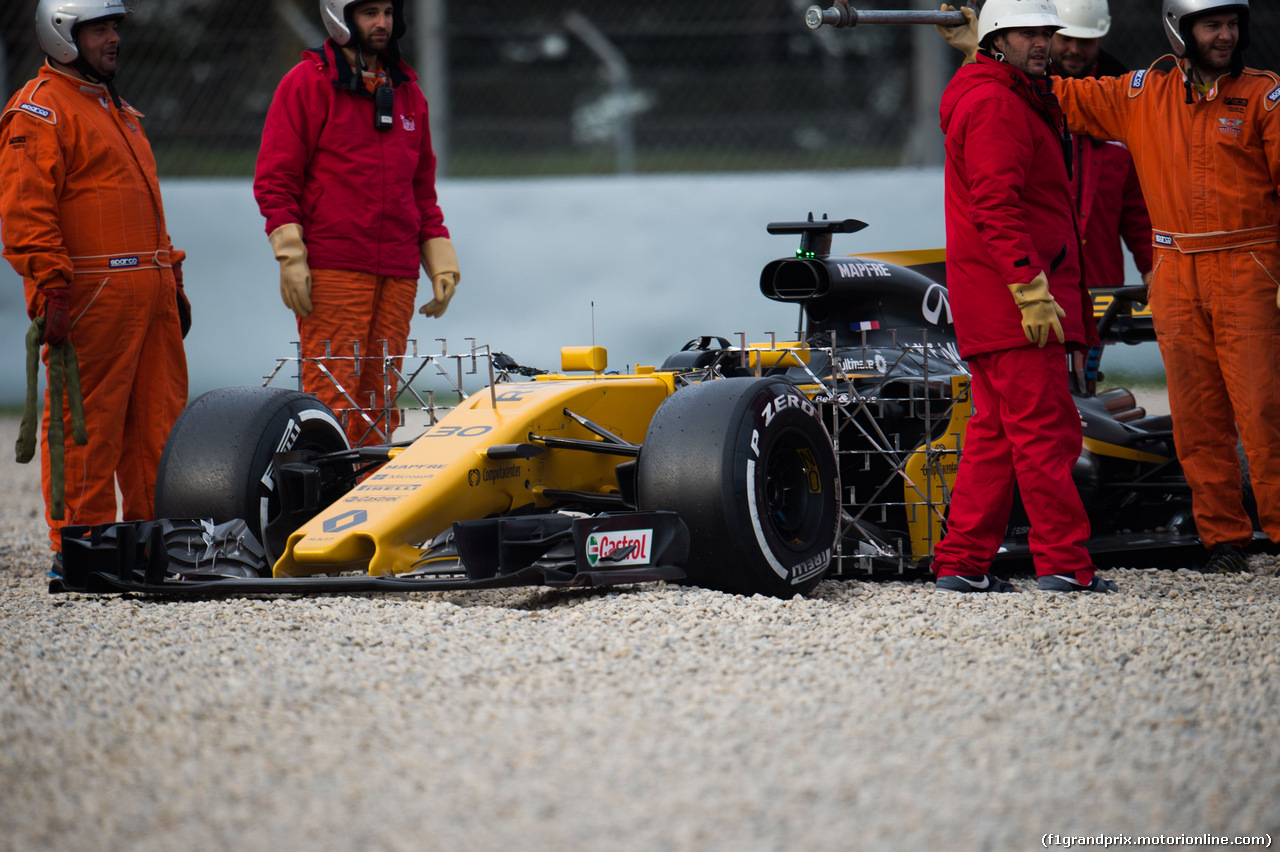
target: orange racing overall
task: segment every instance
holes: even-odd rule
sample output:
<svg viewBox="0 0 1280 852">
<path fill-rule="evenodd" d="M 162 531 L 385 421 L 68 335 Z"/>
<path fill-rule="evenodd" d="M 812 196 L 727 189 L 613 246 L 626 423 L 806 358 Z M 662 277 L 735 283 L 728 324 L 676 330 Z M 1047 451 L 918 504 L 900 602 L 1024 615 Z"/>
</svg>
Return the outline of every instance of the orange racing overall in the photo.
<svg viewBox="0 0 1280 852">
<path fill-rule="evenodd" d="M 65 518 L 57 522 L 48 515 L 51 484 L 47 440 L 41 443 L 42 479 L 53 550 L 60 551 L 59 529 L 66 524 L 97 524 L 117 521 L 116 486 L 121 490 L 124 520 L 146 520 L 154 517 L 154 491 L 159 461 L 167 435 L 187 400 L 187 372 L 172 268 L 185 255 L 174 251 L 166 227 L 154 159 L 136 111 L 127 105 L 116 109 L 106 88 L 58 72 L 47 65 L 9 103 L 0 120 L 0 223 L 5 257 L 23 278 L 29 316 L 39 317 L 45 309 L 41 288 L 69 288 L 72 327 L 69 338 L 78 355 L 88 441 L 82 448 L 68 438 L 65 450 Z M 64 405 L 67 437 L 71 435 L 69 406 Z M 44 435 L 48 434 L 49 403 L 46 397 Z"/>
<path fill-rule="evenodd" d="M 1237 435 L 1244 446 L 1262 527 L 1272 541 L 1280 543 L 1280 312 L 1277 308 L 1280 257 L 1280 76 L 1248 68 L 1238 77 L 1224 76 L 1204 95 L 1194 90 L 1188 104 L 1185 77 L 1176 65 L 1157 68 L 1173 57 L 1164 57 L 1148 69 L 1109 79 L 1053 79 L 1071 130 L 1125 143 L 1134 158 L 1152 221 L 1154 254 L 1151 306 L 1166 371 L 1177 453 L 1193 492 L 1195 522 L 1204 545 L 1245 545 L 1252 540 L 1252 524 L 1243 506 Z"/>
</svg>

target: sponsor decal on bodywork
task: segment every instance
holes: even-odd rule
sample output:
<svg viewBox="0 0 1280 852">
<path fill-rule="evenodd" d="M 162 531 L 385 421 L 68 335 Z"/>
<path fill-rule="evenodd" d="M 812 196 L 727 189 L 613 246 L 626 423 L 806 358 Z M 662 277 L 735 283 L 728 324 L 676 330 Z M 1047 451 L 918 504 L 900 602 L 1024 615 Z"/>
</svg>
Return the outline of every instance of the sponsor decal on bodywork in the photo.
<svg viewBox="0 0 1280 852">
<path fill-rule="evenodd" d="M 888 369 L 888 362 L 881 353 L 876 353 L 874 357 L 869 359 L 841 358 L 839 362 L 840 370 L 847 373 L 852 372 L 874 371 L 875 373 L 882 374 L 886 373 Z"/>
<path fill-rule="evenodd" d="M 926 291 L 921 308 L 922 314 L 931 324 L 936 325 L 940 324 L 944 315 L 946 324 L 952 323 L 952 319 L 946 287 L 935 283 Z"/>
<path fill-rule="evenodd" d="M 842 276 L 846 278 L 892 277 L 888 263 L 866 262 L 858 263 L 837 263 L 836 265 Z"/>
<path fill-rule="evenodd" d="M 468 484 L 474 487 L 482 483 L 489 483 L 520 476 L 523 468 L 517 464 L 497 468 L 473 469 L 468 472 Z"/>
<path fill-rule="evenodd" d="M 589 565 L 625 565 L 650 564 L 653 529 L 649 529 L 594 532 L 589 535 L 586 542 L 586 557 Z"/>
<path fill-rule="evenodd" d="M 335 533 L 347 530 L 364 523 L 369 519 L 366 511 L 362 509 L 351 510 L 324 521 L 322 528 L 325 532 Z"/>
</svg>

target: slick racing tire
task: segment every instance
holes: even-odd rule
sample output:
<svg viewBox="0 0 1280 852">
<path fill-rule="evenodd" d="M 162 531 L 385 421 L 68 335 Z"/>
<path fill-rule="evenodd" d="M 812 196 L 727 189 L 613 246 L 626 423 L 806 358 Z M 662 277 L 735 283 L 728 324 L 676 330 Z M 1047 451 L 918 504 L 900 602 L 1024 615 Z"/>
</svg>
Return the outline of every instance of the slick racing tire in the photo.
<svg viewBox="0 0 1280 852">
<path fill-rule="evenodd" d="M 690 583 L 734 593 L 788 597 L 809 592 L 826 574 L 832 557 L 839 514 L 839 474 L 832 442 L 816 407 L 790 383 L 774 378 L 729 378 L 695 384 L 668 397 L 651 420 L 637 464 L 637 501 L 642 510 L 675 510 L 689 527 L 692 543 L 686 571 Z"/>
<path fill-rule="evenodd" d="M 275 452 L 309 450 L 323 453 L 345 451 L 349 445 L 343 430 L 328 407 L 300 391 L 268 387 L 231 387 L 211 391 L 195 399 L 178 418 L 166 442 L 158 469 L 155 505 L 157 518 L 212 518 L 216 524 L 242 518 L 266 550 L 269 562 L 273 564 L 281 554 L 291 530 L 278 525 L 282 508 L 273 469 Z"/>
</svg>

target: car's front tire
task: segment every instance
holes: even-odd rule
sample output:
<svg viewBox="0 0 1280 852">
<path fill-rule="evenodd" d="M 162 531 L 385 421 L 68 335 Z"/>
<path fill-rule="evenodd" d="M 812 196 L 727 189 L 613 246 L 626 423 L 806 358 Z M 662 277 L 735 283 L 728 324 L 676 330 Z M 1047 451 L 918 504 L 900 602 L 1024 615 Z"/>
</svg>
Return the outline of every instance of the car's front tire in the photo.
<svg viewBox="0 0 1280 852">
<path fill-rule="evenodd" d="M 264 546 L 272 564 L 282 554 L 289 531 L 278 524 L 282 508 L 274 466 L 276 452 L 308 450 L 324 454 L 349 449 L 346 435 L 329 408 L 312 397 L 299 391 L 268 387 L 230 387 L 211 391 L 195 399 L 177 420 L 167 440 L 159 466 L 156 488 L 156 514 L 158 518 L 212 518 L 217 524 L 241 518 Z"/>
<path fill-rule="evenodd" d="M 731 378 L 699 383 L 675 393 L 654 413 L 638 460 L 637 497 L 641 510 L 675 510 L 689 527 L 692 543 L 686 572 L 691 583 L 730 592 L 788 597 L 809 592 L 827 572 L 833 553 L 839 514 L 839 475 L 832 442 L 816 407 L 790 383 L 778 379 Z"/>
</svg>

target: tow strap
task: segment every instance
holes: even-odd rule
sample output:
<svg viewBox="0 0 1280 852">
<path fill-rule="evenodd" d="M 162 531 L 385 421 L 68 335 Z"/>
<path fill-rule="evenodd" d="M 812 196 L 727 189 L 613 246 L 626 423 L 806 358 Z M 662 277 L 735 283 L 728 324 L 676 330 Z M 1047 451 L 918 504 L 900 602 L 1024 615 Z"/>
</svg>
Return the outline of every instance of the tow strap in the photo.
<svg viewBox="0 0 1280 852">
<path fill-rule="evenodd" d="M 65 520 L 65 428 L 63 410 L 64 389 L 70 409 L 73 439 L 79 447 L 88 444 L 77 356 L 69 339 L 57 346 L 50 346 L 48 362 L 50 414 L 48 441 L 50 460 L 50 517 L 55 520 Z M 34 320 L 26 335 L 27 366 L 27 390 L 23 415 L 16 447 L 16 462 L 27 464 L 35 456 L 37 423 L 39 419 L 38 402 L 38 370 L 45 317 L 41 316 Z"/>
</svg>

